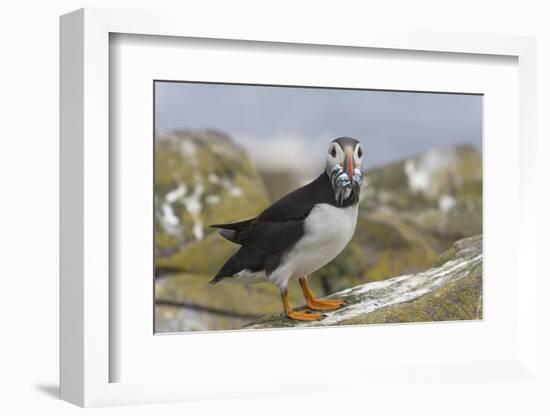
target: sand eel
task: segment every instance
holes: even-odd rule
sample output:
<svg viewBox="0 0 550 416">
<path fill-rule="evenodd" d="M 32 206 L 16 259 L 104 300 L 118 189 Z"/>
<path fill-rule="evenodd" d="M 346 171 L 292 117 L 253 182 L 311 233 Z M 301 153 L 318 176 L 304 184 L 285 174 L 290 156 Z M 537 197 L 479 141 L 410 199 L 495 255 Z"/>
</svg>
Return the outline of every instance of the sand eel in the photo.
<svg viewBox="0 0 550 416">
<path fill-rule="evenodd" d="M 329 263 L 344 249 L 353 236 L 357 220 L 359 196 L 361 188 L 363 151 L 360 143 L 353 138 L 341 137 L 332 141 L 329 147 L 324 172 L 312 182 L 290 193 L 270 206 L 254 218 L 234 223 L 211 225 L 220 229 L 220 235 L 242 247 L 225 263 L 210 283 L 214 284 L 226 278 L 251 282 L 266 281 L 272 282 L 280 289 L 285 313 L 289 318 L 308 321 L 322 319 L 324 314 L 308 311 L 295 311 L 289 303 L 287 286 L 290 279 L 298 279 L 306 301 L 307 308 L 316 311 L 326 311 L 338 309 L 344 305 L 344 301 L 315 298 L 308 285 L 307 276 Z"/>
</svg>

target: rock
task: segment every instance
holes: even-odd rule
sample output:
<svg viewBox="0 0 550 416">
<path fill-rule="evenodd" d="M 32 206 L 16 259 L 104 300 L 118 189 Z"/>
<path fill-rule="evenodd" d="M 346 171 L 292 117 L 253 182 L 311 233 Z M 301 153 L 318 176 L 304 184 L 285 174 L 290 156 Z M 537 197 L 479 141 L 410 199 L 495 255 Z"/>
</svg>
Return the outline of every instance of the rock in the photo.
<svg viewBox="0 0 550 416">
<path fill-rule="evenodd" d="M 161 275 L 163 270 L 176 270 L 184 272 L 213 273 L 225 258 L 234 250 L 234 246 L 219 238 L 212 238 L 217 235 L 216 230 L 208 228 L 210 224 L 236 221 L 254 216 L 268 205 L 267 195 L 261 180 L 244 149 L 223 133 L 208 130 L 206 131 L 178 131 L 160 136 L 156 141 L 155 156 L 155 199 L 156 261 L 157 273 Z"/>
<path fill-rule="evenodd" d="M 436 251 L 448 248 L 452 242 L 465 237 L 481 233 L 482 227 L 482 162 L 480 153 L 472 146 L 464 145 L 454 147 L 432 150 L 392 164 L 368 171 L 367 176 L 368 183 L 361 208 L 368 212 L 382 212 L 397 219 L 401 222 L 412 224 L 433 240 Z"/>
<path fill-rule="evenodd" d="M 475 148 L 469 145 L 462 145 L 453 147 L 434 149 L 400 161 L 368 171 L 367 204 L 376 207 L 382 205 L 388 206 L 398 210 L 412 211 L 430 208 L 437 208 L 447 212 L 454 204 L 449 197 L 455 200 L 476 198 L 480 197 L 479 188 L 482 177 L 482 171 L 481 156 Z"/>
<path fill-rule="evenodd" d="M 263 316 L 280 313 L 283 309 L 279 291 L 272 283 L 262 283 L 246 286 L 227 279 L 213 286 L 208 284 L 212 275 L 193 273 L 178 273 L 157 280 L 155 286 L 155 332 L 175 332 L 224 329 L 240 329 L 246 324 Z M 297 282 L 291 282 L 289 297 L 292 304 L 299 305 L 303 302 L 303 297 Z M 322 292 L 318 280 L 311 282 L 313 290 L 318 293 Z"/>
<path fill-rule="evenodd" d="M 265 317 L 247 325 L 246 328 L 296 327 L 307 326 L 326 326 L 360 324 L 408 322 L 462 320 L 482 319 L 482 236 L 475 236 L 458 241 L 429 269 L 419 273 L 403 275 L 383 281 L 363 284 L 334 294 L 329 298 L 346 299 L 347 305 L 343 308 L 333 312 L 329 312 L 323 321 L 305 323 L 289 319 L 282 314 Z"/>
</svg>

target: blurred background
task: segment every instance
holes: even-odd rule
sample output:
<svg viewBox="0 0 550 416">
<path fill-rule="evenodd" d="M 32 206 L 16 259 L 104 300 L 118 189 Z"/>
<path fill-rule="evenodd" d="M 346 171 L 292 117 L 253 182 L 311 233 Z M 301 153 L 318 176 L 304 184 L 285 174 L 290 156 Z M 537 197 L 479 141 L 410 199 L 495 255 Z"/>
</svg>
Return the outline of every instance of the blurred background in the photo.
<svg viewBox="0 0 550 416">
<path fill-rule="evenodd" d="M 324 295 L 359 284 L 426 269 L 456 240 L 482 232 L 482 96 L 477 95 L 193 83 L 156 81 L 155 89 L 155 332 L 172 332 L 239 328 L 263 315 L 282 312 L 279 290 L 269 283 L 243 286 L 225 281 L 215 286 L 206 284 L 238 247 L 222 238 L 207 225 L 250 218 L 288 192 L 312 180 L 322 172 L 329 143 L 336 137 L 351 136 L 362 142 L 366 157 L 363 168 L 366 175 L 356 232 L 351 244 L 334 260 L 309 279 L 317 295 Z M 297 306 L 303 304 L 301 292 L 294 281 L 289 290 L 292 303 Z"/>
</svg>

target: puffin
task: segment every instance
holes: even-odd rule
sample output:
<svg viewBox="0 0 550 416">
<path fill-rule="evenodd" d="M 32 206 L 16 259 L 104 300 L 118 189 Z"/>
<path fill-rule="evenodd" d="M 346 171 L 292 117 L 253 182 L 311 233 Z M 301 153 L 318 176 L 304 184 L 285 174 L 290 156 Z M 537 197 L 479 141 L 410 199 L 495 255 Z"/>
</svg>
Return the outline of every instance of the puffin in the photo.
<svg viewBox="0 0 550 416">
<path fill-rule="evenodd" d="M 360 141 L 350 137 L 338 137 L 330 143 L 323 172 L 313 181 L 281 198 L 255 217 L 231 223 L 210 225 L 218 229 L 220 236 L 241 247 L 225 263 L 209 283 L 216 284 L 225 279 L 247 283 L 270 282 L 276 285 L 280 291 L 284 312 L 288 318 L 301 321 L 321 320 L 326 316 L 321 312 L 336 310 L 346 305 L 344 300 L 316 298 L 308 284 L 308 276 L 332 261 L 347 245 L 353 236 L 357 222 L 359 198 L 363 179 L 362 166 L 364 154 Z M 290 305 L 288 297 L 288 284 L 291 279 L 298 279 L 306 302 L 306 310 L 296 310 Z"/>
</svg>

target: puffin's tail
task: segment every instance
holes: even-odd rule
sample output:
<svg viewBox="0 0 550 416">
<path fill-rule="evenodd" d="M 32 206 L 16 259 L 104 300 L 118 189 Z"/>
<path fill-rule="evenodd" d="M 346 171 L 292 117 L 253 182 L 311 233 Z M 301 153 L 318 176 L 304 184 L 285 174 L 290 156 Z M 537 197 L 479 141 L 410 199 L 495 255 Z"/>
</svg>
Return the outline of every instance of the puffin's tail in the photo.
<svg viewBox="0 0 550 416">
<path fill-rule="evenodd" d="M 215 276 L 211 280 L 209 284 L 213 285 L 219 282 L 225 278 L 231 278 L 233 277 L 243 270 L 258 271 L 264 269 L 265 259 L 266 255 L 257 249 L 250 247 L 240 247 L 238 251 L 228 259 Z"/>
<path fill-rule="evenodd" d="M 209 282 L 210 285 L 214 285 L 224 279 L 225 275 L 224 277 L 219 271 Z"/>
<path fill-rule="evenodd" d="M 220 228 L 219 234 L 226 239 L 230 241 L 238 244 L 238 233 L 243 230 L 246 229 L 255 218 L 233 223 L 221 224 L 214 224 L 209 226 L 212 228 Z"/>
<path fill-rule="evenodd" d="M 231 277 L 234 273 L 234 269 L 233 264 L 236 261 L 232 258 L 236 255 L 234 255 L 226 261 L 226 262 L 222 267 L 217 273 L 209 282 L 210 285 L 214 285 L 221 281 L 222 280 L 227 277 Z"/>
<path fill-rule="evenodd" d="M 248 227 L 249 225 L 255 218 L 245 220 L 241 221 L 232 223 L 220 224 L 216 224 L 210 225 L 210 227 L 215 228 L 225 229 L 232 230 L 241 230 L 244 228 Z"/>
<path fill-rule="evenodd" d="M 231 277 L 232 275 L 236 273 L 238 268 L 236 264 L 237 263 L 238 255 L 241 250 L 240 248 L 239 251 L 230 257 L 221 268 L 217 273 L 209 282 L 210 285 L 214 285 L 222 280 L 227 277 Z M 223 236 L 221 232 L 226 230 L 222 229 L 219 233 Z"/>
</svg>

